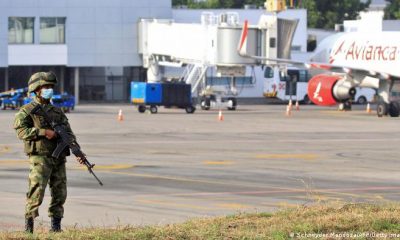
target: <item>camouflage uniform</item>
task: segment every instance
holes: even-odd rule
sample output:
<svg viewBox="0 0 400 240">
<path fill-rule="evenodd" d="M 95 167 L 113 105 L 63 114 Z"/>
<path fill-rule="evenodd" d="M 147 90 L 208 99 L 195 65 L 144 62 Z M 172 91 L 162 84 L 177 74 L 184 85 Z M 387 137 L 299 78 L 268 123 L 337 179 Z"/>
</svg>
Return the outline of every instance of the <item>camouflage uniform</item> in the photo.
<svg viewBox="0 0 400 240">
<path fill-rule="evenodd" d="M 50 117 L 58 123 L 66 124 L 69 134 L 74 135 L 69 125 L 68 120 L 62 110 L 50 104 L 45 104 L 41 103 L 39 98 L 35 97 L 32 102 L 21 107 L 15 117 L 14 128 L 16 131 L 18 138 L 24 141 L 24 151 L 29 157 L 30 166 L 29 177 L 29 182 L 26 205 L 25 216 L 26 219 L 38 217 L 39 215 L 38 209 L 42 202 L 47 184 L 49 183 L 51 194 L 51 202 L 48 211 L 50 217 L 62 219 L 64 212 L 63 206 L 67 196 L 67 190 L 66 185 L 67 181 L 65 164 L 66 158 L 69 154 L 69 149 L 65 150 L 57 160 L 51 156 L 57 145 L 57 137 L 49 140 L 45 136 L 45 130 L 51 128 L 42 116 L 32 114 L 31 112 L 36 104 L 42 104 L 43 109 L 48 113 Z M 45 72 L 41 77 L 46 78 Z M 41 85 L 44 85 L 48 82 L 44 81 Z"/>
</svg>

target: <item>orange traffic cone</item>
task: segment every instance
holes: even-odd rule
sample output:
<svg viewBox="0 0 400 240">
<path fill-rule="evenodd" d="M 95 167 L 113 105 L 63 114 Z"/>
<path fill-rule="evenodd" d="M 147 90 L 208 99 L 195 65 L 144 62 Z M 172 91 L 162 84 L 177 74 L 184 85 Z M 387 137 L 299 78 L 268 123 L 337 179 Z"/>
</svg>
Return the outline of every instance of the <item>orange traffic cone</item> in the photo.
<svg viewBox="0 0 400 240">
<path fill-rule="evenodd" d="M 289 103 L 286 108 L 286 116 L 289 116 L 287 117 L 291 116 L 291 107 Z"/>
<path fill-rule="evenodd" d="M 372 111 L 371 110 L 370 103 L 368 103 L 367 106 L 366 111 L 367 113 L 371 113 Z"/>
<path fill-rule="evenodd" d="M 301 110 L 300 109 L 298 100 L 297 99 L 295 106 L 297 111 Z"/>
<path fill-rule="evenodd" d="M 219 121 L 223 121 L 224 119 L 223 115 L 221 110 L 219 110 L 218 119 Z"/>
<path fill-rule="evenodd" d="M 123 121 L 124 119 L 123 118 L 122 109 L 120 109 L 118 115 L 118 121 Z"/>
</svg>

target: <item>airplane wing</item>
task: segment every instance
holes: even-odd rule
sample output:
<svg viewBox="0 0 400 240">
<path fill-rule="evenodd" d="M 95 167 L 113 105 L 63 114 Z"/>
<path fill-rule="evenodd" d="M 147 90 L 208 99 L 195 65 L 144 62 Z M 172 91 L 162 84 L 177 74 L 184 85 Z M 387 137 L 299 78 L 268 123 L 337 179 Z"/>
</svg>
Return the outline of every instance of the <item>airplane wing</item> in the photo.
<svg viewBox="0 0 400 240">
<path fill-rule="evenodd" d="M 292 65 L 309 69 L 312 68 L 320 69 L 337 73 L 343 73 L 351 75 L 360 75 L 378 78 L 383 79 L 391 79 L 391 74 L 387 73 L 376 71 L 369 69 L 357 67 L 337 65 L 328 63 L 310 62 L 295 61 L 290 59 L 276 58 L 270 58 L 261 56 L 249 55 L 247 52 L 247 44 L 248 26 L 248 22 L 249 21 L 245 20 L 238 48 L 238 52 L 240 56 L 255 59 L 262 61 L 266 61 L 275 62 L 278 64 L 283 64 Z"/>
</svg>

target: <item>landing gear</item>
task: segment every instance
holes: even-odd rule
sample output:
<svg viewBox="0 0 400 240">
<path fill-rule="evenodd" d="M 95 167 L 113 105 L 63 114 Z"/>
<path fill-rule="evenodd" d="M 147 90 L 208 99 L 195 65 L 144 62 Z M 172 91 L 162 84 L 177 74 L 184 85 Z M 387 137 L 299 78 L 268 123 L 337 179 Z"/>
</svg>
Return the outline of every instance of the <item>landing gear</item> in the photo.
<svg viewBox="0 0 400 240">
<path fill-rule="evenodd" d="M 388 104 L 387 104 L 384 102 L 379 102 L 377 105 L 377 116 L 380 117 L 386 116 L 388 112 Z"/>
<path fill-rule="evenodd" d="M 400 115 L 400 103 L 397 101 L 393 101 L 388 104 L 382 101 L 377 104 L 377 115 L 378 117 L 382 117 L 388 115 L 392 117 L 399 117 Z"/>
<path fill-rule="evenodd" d="M 339 104 L 339 110 L 342 111 L 351 111 L 352 107 L 352 103 L 350 101 L 346 101 Z"/>
<path fill-rule="evenodd" d="M 348 101 L 344 102 L 344 110 L 347 111 L 351 111 L 352 107 L 352 105 L 351 101 Z"/>
<path fill-rule="evenodd" d="M 392 117 L 399 117 L 400 113 L 400 103 L 396 101 L 394 101 L 390 103 L 389 108 L 389 115 Z"/>
<path fill-rule="evenodd" d="M 394 84 L 393 80 L 389 81 L 386 79 L 380 79 L 378 91 L 379 100 L 377 106 L 377 113 L 378 117 L 382 117 L 388 115 L 388 114 L 392 117 L 399 117 L 400 113 L 400 105 L 399 101 L 390 101 L 391 97 L 391 92 Z"/>
</svg>

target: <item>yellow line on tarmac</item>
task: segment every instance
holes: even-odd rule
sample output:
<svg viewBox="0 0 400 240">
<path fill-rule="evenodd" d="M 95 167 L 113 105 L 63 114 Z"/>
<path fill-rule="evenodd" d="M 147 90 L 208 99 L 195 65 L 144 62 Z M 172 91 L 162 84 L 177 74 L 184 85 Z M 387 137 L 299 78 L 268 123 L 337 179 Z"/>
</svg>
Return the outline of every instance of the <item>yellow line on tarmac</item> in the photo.
<svg viewBox="0 0 400 240">
<path fill-rule="evenodd" d="M 26 164 L 30 162 L 27 160 L 19 160 L 21 159 L 16 160 L 12 160 L 6 159 L 8 160 L 0 160 L 0 165 L 17 165 Z"/>
<path fill-rule="evenodd" d="M 228 186 L 233 187 L 231 186 L 244 187 L 256 187 L 253 185 L 249 185 L 237 183 L 224 182 L 220 182 L 204 180 L 185 178 L 180 177 L 164 176 L 148 174 L 144 174 L 127 172 L 120 172 L 109 170 L 101 170 L 98 172 L 102 172 L 120 175 L 139 177 L 147 178 L 151 178 L 158 179 L 175 181 L 188 182 L 206 184 Z M 272 186 L 265 186 L 263 187 L 269 188 L 288 191 L 292 191 L 296 192 L 303 191 L 302 189 L 292 188 L 284 188 Z M 183 196 L 187 194 L 185 194 L 177 194 L 177 196 Z M 190 196 L 193 195 L 193 193 L 189 193 L 186 195 Z M 195 193 L 194 193 L 195 196 L 197 194 Z M 262 187 L 258 187 L 256 188 L 260 188 Z"/>
<path fill-rule="evenodd" d="M 332 200 L 335 196 L 344 196 L 358 198 L 365 198 L 367 193 L 363 193 L 355 194 L 357 193 L 342 192 L 344 191 L 348 191 L 351 189 L 313 189 L 311 194 L 307 195 L 307 190 L 302 188 L 286 188 L 270 186 L 265 186 L 265 188 L 270 188 L 274 190 L 264 190 L 244 192 L 218 192 L 202 193 L 204 192 L 196 193 L 184 193 L 164 194 L 171 196 L 205 196 L 224 195 L 241 193 L 242 194 L 265 194 L 272 193 L 295 194 L 304 193 L 306 198 L 311 195 L 316 195 L 327 194 L 331 195 Z M 228 186 L 234 186 L 255 187 L 244 184 L 232 183 L 219 182 L 193 179 L 176 177 L 172 177 L 156 175 L 146 174 L 142 174 L 126 172 L 120 172 L 109 170 L 99 170 L 102 172 L 120 175 L 150 178 L 167 180 L 208 184 Z M 379 190 L 383 189 L 375 189 L 372 187 L 371 189 L 367 188 L 365 189 L 361 188 L 352 190 L 353 192 L 358 190 L 360 191 Z"/>
<path fill-rule="evenodd" d="M 227 161 L 224 160 L 220 161 L 203 161 L 204 164 L 209 165 L 232 165 L 233 163 L 233 161 Z"/>
<path fill-rule="evenodd" d="M 233 186 L 231 185 L 236 185 L 238 184 L 226 183 L 222 183 L 210 181 L 193 179 L 176 177 L 162 176 L 158 175 L 146 174 L 133 173 L 127 172 L 119 172 L 108 170 L 101 170 L 101 172 L 105 172 L 115 174 L 122 175 L 139 177 L 150 178 L 160 179 L 176 181 L 189 182 L 201 183 L 206 184 L 215 184 L 226 185 Z"/>
<path fill-rule="evenodd" d="M 113 165 L 95 165 L 94 170 L 110 170 L 125 169 L 134 168 L 135 166 L 136 165 L 120 164 L 115 164 Z M 84 166 L 81 166 L 77 167 L 73 167 L 69 169 L 75 169 L 84 170 L 88 169 Z"/>
<path fill-rule="evenodd" d="M 312 161 L 318 159 L 319 155 L 315 154 L 259 154 L 254 157 L 257 159 L 299 159 Z"/>
</svg>

